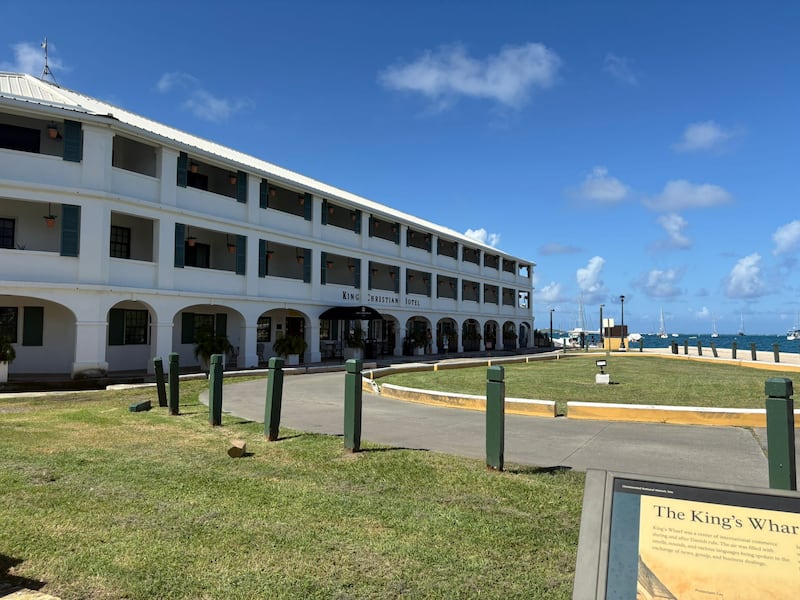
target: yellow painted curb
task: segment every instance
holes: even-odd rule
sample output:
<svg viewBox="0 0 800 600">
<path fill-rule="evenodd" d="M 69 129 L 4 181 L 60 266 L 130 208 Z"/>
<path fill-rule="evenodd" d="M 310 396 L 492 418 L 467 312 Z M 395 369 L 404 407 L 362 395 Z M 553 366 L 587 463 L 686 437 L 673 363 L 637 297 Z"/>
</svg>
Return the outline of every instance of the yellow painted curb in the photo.
<svg viewBox="0 0 800 600">
<path fill-rule="evenodd" d="M 486 411 L 486 400 L 484 396 L 438 392 L 385 384 L 380 387 L 380 396 L 389 398 L 430 405 L 443 406 L 481 411 Z M 552 418 L 556 416 L 556 405 L 554 401 L 505 398 L 505 413 Z"/>
<path fill-rule="evenodd" d="M 570 419 L 658 423 L 690 425 L 748 427 L 766 428 L 766 409 L 737 409 L 671 406 L 638 405 L 578 402 L 567 402 L 567 414 Z M 795 425 L 800 425 L 800 411 L 794 411 Z"/>
</svg>

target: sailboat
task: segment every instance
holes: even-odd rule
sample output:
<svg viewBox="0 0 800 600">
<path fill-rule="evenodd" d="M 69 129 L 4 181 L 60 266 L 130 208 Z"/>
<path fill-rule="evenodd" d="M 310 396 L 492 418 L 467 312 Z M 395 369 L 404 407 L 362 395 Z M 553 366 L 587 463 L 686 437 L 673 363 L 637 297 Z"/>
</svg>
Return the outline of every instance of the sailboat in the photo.
<svg viewBox="0 0 800 600">
<path fill-rule="evenodd" d="M 666 339 L 670 336 L 666 333 L 664 317 L 663 313 L 663 309 L 661 309 L 660 314 L 660 327 L 658 332 L 658 336 L 662 339 Z"/>
<path fill-rule="evenodd" d="M 714 316 L 712 314 L 712 329 L 711 338 L 718 338 L 719 336 L 716 326 L 716 320 Z"/>
</svg>

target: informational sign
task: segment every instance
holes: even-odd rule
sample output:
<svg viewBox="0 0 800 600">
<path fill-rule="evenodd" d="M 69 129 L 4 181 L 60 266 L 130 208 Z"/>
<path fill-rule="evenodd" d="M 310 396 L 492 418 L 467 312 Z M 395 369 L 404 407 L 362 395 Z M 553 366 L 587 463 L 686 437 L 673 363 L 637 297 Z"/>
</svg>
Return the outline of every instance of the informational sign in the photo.
<svg viewBox="0 0 800 600">
<path fill-rule="evenodd" d="M 601 598 L 611 600 L 656 599 L 705 600 L 748 600 L 758 598 L 794 600 L 800 595 L 800 496 L 795 492 L 711 486 L 691 482 L 642 478 L 632 475 L 590 471 L 587 478 L 573 598 L 583 600 Z"/>
</svg>

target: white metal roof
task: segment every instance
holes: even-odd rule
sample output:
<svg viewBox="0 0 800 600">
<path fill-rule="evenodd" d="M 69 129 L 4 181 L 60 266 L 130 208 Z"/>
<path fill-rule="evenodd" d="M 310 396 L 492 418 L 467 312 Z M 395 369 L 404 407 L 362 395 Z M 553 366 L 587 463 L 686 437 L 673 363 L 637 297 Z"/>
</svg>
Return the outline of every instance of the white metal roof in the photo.
<svg viewBox="0 0 800 600">
<path fill-rule="evenodd" d="M 148 137 L 160 138 L 161 143 L 172 142 L 175 147 L 181 150 L 192 150 L 240 165 L 242 169 L 269 179 L 277 179 L 330 199 L 338 199 L 356 208 L 360 208 L 388 220 L 395 219 L 460 241 L 470 246 L 479 247 L 492 254 L 497 254 L 534 266 L 534 262 L 509 255 L 491 246 L 479 242 L 460 233 L 397 210 L 254 157 L 157 122 L 110 104 L 37 78 L 27 74 L 0 72 L 0 101 L 36 104 L 57 109 L 78 112 L 93 118 L 112 119 L 134 128 Z"/>
</svg>

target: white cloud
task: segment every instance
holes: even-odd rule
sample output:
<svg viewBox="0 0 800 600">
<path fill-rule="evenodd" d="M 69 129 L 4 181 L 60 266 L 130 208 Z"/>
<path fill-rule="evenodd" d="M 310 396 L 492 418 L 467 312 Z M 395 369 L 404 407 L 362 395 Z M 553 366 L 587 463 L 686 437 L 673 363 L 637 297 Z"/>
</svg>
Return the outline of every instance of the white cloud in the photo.
<svg viewBox="0 0 800 600">
<path fill-rule="evenodd" d="M 250 108 L 254 105 L 250 100 L 245 98 L 235 99 L 219 98 L 201 87 L 201 82 L 195 77 L 185 72 L 169 72 L 163 74 L 156 84 L 156 88 L 160 93 L 179 92 L 188 96 L 181 105 L 188 110 L 197 118 L 213 122 L 220 122 L 229 119 L 234 113 L 244 109 Z"/>
<path fill-rule="evenodd" d="M 790 253 L 800 248 L 800 220 L 795 220 L 778 228 L 773 234 L 772 238 L 775 244 L 774 254 Z"/>
<path fill-rule="evenodd" d="M 44 51 L 42 47 L 42 43 L 33 44 L 24 42 L 11 45 L 14 56 L 14 62 L 0 62 L 0 70 L 25 73 L 39 77 L 41 76 L 44 68 Z M 66 70 L 63 63 L 58 57 L 56 51 L 56 47 L 50 42 L 48 42 L 48 66 L 53 73 L 57 74 Z"/>
<path fill-rule="evenodd" d="M 442 47 L 433 52 L 429 51 L 415 62 L 388 67 L 379 76 L 379 80 L 388 88 L 416 92 L 444 104 L 458 96 L 490 99 L 507 106 L 518 107 L 524 104 L 535 88 L 546 89 L 554 84 L 562 60 L 552 51 L 539 43 L 528 43 L 520 46 L 506 46 L 498 54 L 481 60 L 467 56 L 466 49 L 460 45 Z"/>
<path fill-rule="evenodd" d="M 757 297 L 764 294 L 765 290 L 765 286 L 762 278 L 761 257 L 758 253 L 754 253 L 739 260 L 733 268 L 726 279 L 725 286 L 726 296 L 734 298 L 750 298 Z"/>
<path fill-rule="evenodd" d="M 726 131 L 713 121 L 707 121 L 705 122 L 689 124 L 683 133 L 681 141 L 673 145 L 674 149 L 681 152 L 704 151 L 712 150 L 718 148 L 735 135 L 734 131 Z"/>
<path fill-rule="evenodd" d="M 669 237 L 668 240 L 659 243 L 658 246 L 665 249 L 672 248 L 685 249 L 691 247 L 691 242 L 683 233 L 683 231 L 689 223 L 682 217 L 675 213 L 668 213 L 658 217 L 657 221 L 664 229 Z"/>
<path fill-rule="evenodd" d="M 625 199 L 628 193 L 628 187 L 616 178 L 608 175 L 608 170 L 602 166 L 596 166 L 587 176 L 577 191 L 578 196 L 584 199 L 597 201 L 603 203 L 614 203 Z"/>
<path fill-rule="evenodd" d="M 669 211 L 673 212 L 689 208 L 698 208 L 718 206 L 730 202 L 732 198 L 731 194 L 721 187 L 709 184 L 694 184 L 684 180 L 672 180 L 667 183 L 661 194 L 655 197 L 646 199 L 643 203 L 650 209 L 660 211 Z"/>
<path fill-rule="evenodd" d="M 579 268 L 576 272 L 576 278 L 578 286 L 583 293 L 590 299 L 604 293 L 604 285 L 601 279 L 602 270 L 606 261 L 601 256 L 595 256 L 589 260 L 586 267 Z"/>
<path fill-rule="evenodd" d="M 701 319 L 703 320 L 707 319 L 711 317 L 711 313 L 709 309 L 705 306 L 703 306 L 701 310 L 695 311 L 694 315 L 697 319 Z"/>
<path fill-rule="evenodd" d="M 627 58 L 619 56 L 609 52 L 605 57 L 603 69 L 614 77 L 613 78 L 622 83 L 633 86 L 638 85 L 638 81 Z"/>
<path fill-rule="evenodd" d="M 539 248 L 539 254 L 545 256 L 564 254 L 569 254 L 579 252 L 579 248 L 573 246 L 560 244 L 555 242 L 545 244 Z"/>
<path fill-rule="evenodd" d="M 489 234 L 484 228 L 474 230 L 469 228 L 464 234 L 465 236 L 482 243 L 494 247 L 498 245 L 500 241 L 500 234 L 493 233 Z"/>
<path fill-rule="evenodd" d="M 159 92 L 166 93 L 178 87 L 184 88 L 197 86 L 199 82 L 195 77 L 187 73 L 179 72 L 172 72 L 168 73 L 164 73 L 156 84 Z"/>
<path fill-rule="evenodd" d="M 676 285 L 682 276 L 681 270 L 673 269 L 662 270 L 658 269 L 653 269 L 646 274 L 642 279 L 640 283 L 643 290 L 648 296 L 656 298 L 665 298 L 678 296 L 681 292 L 679 287 Z"/>
<path fill-rule="evenodd" d="M 535 291 L 535 301 L 539 304 L 543 303 L 546 304 L 550 304 L 558 302 L 561 298 L 562 290 L 561 284 L 551 282 L 551 283 Z"/>
</svg>

